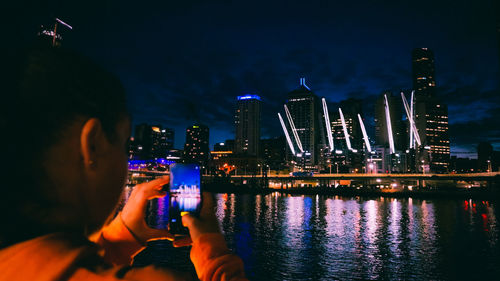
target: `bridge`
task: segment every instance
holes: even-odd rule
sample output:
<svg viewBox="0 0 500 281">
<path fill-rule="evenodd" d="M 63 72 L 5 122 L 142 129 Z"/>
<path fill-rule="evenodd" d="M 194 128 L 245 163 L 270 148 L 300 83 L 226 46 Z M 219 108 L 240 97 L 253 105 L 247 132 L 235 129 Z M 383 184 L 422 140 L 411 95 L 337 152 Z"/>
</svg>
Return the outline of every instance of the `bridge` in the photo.
<svg viewBox="0 0 500 281">
<path fill-rule="evenodd" d="M 316 179 L 333 180 L 358 180 L 381 179 L 394 179 L 431 180 L 468 180 L 473 181 L 496 180 L 500 180 L 500 172 L 485 172 L 483 173 L 457 173 L 439 174 L 429 173 L 425 174 L 421 173 L 395 173 L 391 174 L 381 173 L 347 173 L 315 174 L 308 176 L 294 176 L 287 174 L 272 174 L 238 175 L 231 175 L 230 179 L 246 179 L 265 178 L 269 180 L 312 180 Z M 129 174 L 137 174 L 156 177 L 165 175 L 169 175 L 169 172 L 134 170 L 129 170 Z M 208 175 L 203 175 L 203 178 L 212 178 L 218 176 Z"/>
</svg>

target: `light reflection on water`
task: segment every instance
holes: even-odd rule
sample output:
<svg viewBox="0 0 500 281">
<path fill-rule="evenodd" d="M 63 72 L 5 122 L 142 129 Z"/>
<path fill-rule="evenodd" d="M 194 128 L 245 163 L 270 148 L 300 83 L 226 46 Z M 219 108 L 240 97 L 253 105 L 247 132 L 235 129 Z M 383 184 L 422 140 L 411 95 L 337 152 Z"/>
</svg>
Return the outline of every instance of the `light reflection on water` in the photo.
<svg viewBox="0 0 500 281">
<path fill-rule="evenodd" d="M 230 247 L 243 258 L 248 276 L 253 280 L 322 280 L 345 279 L 456 279 L 500 276 L 496 261 L 500 258 L 497 213 L 494 203 L 481 201 L 445 200 L 394 199 L 387 198 L 367 199 L 318 196 L 293 196 L 274 193 L 266 195 L 217 195 L 217 216 Z"/>
</svg>

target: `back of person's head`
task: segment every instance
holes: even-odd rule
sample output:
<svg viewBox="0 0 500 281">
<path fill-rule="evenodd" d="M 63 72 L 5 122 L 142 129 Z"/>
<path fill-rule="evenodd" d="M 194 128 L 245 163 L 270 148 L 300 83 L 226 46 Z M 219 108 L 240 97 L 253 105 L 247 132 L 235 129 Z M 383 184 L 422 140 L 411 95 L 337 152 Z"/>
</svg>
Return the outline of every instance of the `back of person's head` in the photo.
<svg viewBox="0 0 500 281">
<path fill-rule="evenodd" d="M 44 209 L 57 202 L 51 202 L 48 195 L 53 187 L 47 179 L 43 165 L 47 165 L 44 158 L 48 149 L 64 140 L 67 136 L 66 128 L 78 122 L 84 122 L 90 118 L 98 118 L 104 131 L 111 141 L 114 137 L 116 124 L 127 115 L 124 89 L 118 79 L 85 57 L 69 50 L 49 47 L 36 47 L 11 54 L 3 60 L 3 72 L 1 84 L 0 121 L 0 146 L 2 158 L 0 169 L 1 180 L 0 209 L 0 220 L 2 224 L 0 232 L 0 245 L 3 246 L 41 234 L 61 229 L 42 222 L 47 220 Z"/>
</svg>

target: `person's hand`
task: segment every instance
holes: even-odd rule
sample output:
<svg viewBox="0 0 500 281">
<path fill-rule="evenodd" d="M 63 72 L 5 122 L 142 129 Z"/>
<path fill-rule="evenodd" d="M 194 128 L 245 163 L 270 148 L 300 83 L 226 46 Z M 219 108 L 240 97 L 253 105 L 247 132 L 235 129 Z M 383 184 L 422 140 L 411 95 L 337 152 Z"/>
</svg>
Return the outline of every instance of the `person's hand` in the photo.
<svg viewBox="0 0 500 281">
<path fill-rule="evenodd" d="M 198 218 L 190 214 L 187 214 L 182 217 L 182 221 L 183 225 L 189 229 L 190 236 L 192 241 L 196 241 L 200 236 L 206 233 L 220 233 L 219 224 L 214 212 L 214 208 L 213 195 L 207 192 L 203 192 L 203 205 Z"/>
<path fill-rule="evenodd" d="M 141 243 L 145 244 L 148 240 L 155 239 L 166 239 L 173 240 L 174 236 L 166 230 L 154 229 L 147 225 L 145 219 L 145 214 L 148 202 L 150 199 L 163 197 L 168 193 L 162 191 L 162 187 L 169 182 L 169 176 L 165 176 L 145 183 L 139 184 L 134 187 L 130 196 L 121 213 L 121 218 L 124 224 Z"/>
</svg>

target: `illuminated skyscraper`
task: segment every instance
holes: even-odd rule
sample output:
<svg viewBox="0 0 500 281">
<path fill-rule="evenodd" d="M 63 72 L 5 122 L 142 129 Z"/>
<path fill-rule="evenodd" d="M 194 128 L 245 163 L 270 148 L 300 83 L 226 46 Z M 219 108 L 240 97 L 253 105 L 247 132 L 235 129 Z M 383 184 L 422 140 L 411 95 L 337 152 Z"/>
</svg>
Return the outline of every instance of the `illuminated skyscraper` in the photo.
<svg viewBox="0 0 500 281">
<path fill-rule="evenodd" d="M 200 124 L 196 124 L 191 126 L 186 129 L 186 141 L 184 149 L 184 162 L 193 162 L 198 163 L 201 165 L 206 165 L 209 159 L 209 129 L 207 126 Z"/>
<path fill-rule="evenodd" d="M 434 56 L 431 50 L 424 48 L 413 49 L 412 55 L 413 85 L 416 95 L 415 113 L 416 121 L 416 125 L 422 144 L 421 152 L 417 161 L 421 162 L 425 165 L 429 165 L 430 171 L 435 172 L 446 172 L 448 168 L 450 156 L 450 144 L 448 132 L 448 114 L 447 105 L 438 99 L 435 92 L 435 77 Z"/>
<path fill-rule="evenodd" d="M 300 150 L 297 152 L 301 154 L 306 168 L 314 168 L 318 160 L 320 145 L 320 130 L 319 125 L 322 114 L 320 102 L 319 98 L 315 95 L 305 83 L 305 78 L 301 78 L 301 82 L 299 87 L 288 94 L 288 99 L 286 106 L 288 109 L 297 134 L 298 140 L 294 136 L 293 141 L 296 144 L 300 142 L 303 151 Z"/>
<path fill-rule="evenodd" d="M 413 87 L 417 96 L 422 96 L 429 97 L 434 96 L 436 83 L 435 80 L 435 69 L 434 56 L 432 51 L 427 48 L 415 48 L 412 53 L 412 63 L 413 83 Z"/>
<path fill-rule="evenodd" d="M 237 96 L 237 108 L 235 114 L 235 130 L 236 134 L 235 139 L 235 147 L 236 153 L 251 156 L 258 156 L 259 152 L 260 132 L 261 98 L 257 95 Z"/>
</svg>

